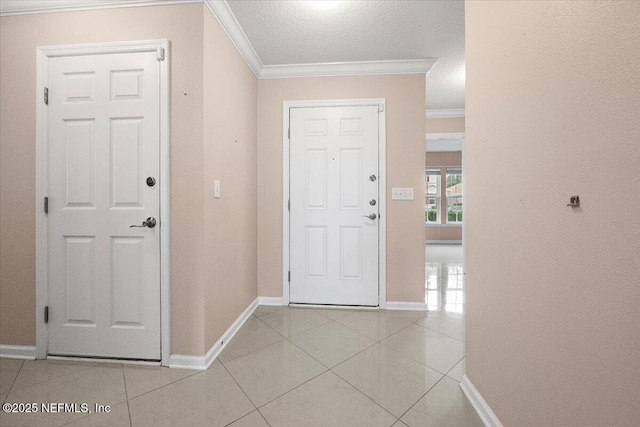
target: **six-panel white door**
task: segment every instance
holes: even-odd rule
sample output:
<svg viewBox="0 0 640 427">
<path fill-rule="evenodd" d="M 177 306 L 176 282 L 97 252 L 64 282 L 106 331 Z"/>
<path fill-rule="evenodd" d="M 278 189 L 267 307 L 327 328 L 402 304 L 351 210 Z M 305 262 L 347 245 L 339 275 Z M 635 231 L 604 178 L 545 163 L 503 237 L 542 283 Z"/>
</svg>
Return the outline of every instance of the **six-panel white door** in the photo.
<svg viewBox="0 0 640 427">
<path fill-rule="evenodd" d="M 378 232 L 379 198 L 378 169 L 379 119 L 378 106 L 350 106 L 348 107 L 290 108 L 290 302 L 297 303 L 378 306 Z M 368 218 L 373 214 L 375 219 Z"/>
<path fill-rule="evenodd" d="M 160 305 L 159 184 L 159 114 L 160 68 L 154 52 L 144 53 L 112 54 L 49 58 L 48 152 L 48 301 L 49 307 L 48 354 L 146 359 L 160 360 Z M 157 220 L 156 228 L 130 228 L 130 225 L 139 225 L 150 216 Z M 156 179 L 154 187 L 146 185 L 147 176 Z"/>
</svg>

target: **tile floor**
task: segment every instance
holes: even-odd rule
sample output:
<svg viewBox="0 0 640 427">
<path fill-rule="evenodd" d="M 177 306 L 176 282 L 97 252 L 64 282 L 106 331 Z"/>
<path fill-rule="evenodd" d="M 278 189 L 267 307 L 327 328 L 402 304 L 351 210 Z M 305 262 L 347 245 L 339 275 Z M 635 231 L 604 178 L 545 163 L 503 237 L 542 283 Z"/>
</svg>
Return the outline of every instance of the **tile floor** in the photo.
<svg viewBox="0 0 640 427">
<path fill-rule="evenodd" d="M 220 356 L 207 371 L 177 370 L 154 366 L 88 363 L 53 360 L 31 361 L 0 359 L 0 402 L 84 402 L 111 405 L 111 413 L 0 414 L 0 426 L 71 426 L 75 427 L 204 426 L 323 426 L 483 426 L 459 387 L 464 371 L 464 302 L 456 297 L 452 300 L 450 283 L 462 289 L 461 276 L 449 263 L 437 267 L 427 279 L 427 300 L 431 284 L 435 285 L 430 312 L 373 311 L 260 306 L 231 341 Z"/>
</svg>

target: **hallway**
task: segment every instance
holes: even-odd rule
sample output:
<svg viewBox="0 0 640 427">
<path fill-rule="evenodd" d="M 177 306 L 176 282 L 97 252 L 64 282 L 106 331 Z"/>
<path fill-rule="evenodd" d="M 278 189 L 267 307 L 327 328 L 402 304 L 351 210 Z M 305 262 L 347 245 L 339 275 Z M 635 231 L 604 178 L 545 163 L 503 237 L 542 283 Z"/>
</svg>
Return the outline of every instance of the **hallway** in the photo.
<svg viewBox="0 0 640 427">
<path fill-rule="evenodd" d="M 190 371 L 151 366 L 73 362 L 55 360 L 29 361 L 0 359 L 2 386 L 0 398 L 5 402 L 67 402 L 112 405 L 110 414 L 0 414 L 1 424 L 6 427 L 21 425 L 44 426 L 227 426 L 482 426 L 481 422 L 459 387 L 464 371 L 464 321 L 461 313 L 438 310 L 430 312 L 324 309 L 289 307 L 260 306 L 207 371 Z"/>
</svg>

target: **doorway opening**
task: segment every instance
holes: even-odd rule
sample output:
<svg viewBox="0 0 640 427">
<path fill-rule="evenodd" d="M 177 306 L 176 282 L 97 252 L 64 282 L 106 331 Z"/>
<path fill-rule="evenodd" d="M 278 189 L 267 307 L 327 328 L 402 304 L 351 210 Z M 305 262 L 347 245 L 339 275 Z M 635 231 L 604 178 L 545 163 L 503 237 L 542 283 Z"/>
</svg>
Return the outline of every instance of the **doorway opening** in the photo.
<svg viewBox="0 0 640 427">
<path fill-rule="evenodd" d="M 463 169 L 464 133 L 445 133 L 443 134 L 427 134 L 425 164 L 425 299 L 429 311 L 437 310 L 448 313 L 464 314 L 465 298 L 464 267 L 464 178 Z"/>
</svg>

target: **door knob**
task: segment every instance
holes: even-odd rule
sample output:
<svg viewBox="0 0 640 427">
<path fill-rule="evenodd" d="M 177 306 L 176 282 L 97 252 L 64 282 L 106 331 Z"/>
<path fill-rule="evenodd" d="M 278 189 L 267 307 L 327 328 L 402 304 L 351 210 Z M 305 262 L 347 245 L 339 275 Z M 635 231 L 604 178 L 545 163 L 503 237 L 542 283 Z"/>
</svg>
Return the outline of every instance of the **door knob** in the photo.
<svg viewBox="0 0 640 427">
<path fill-rule="evenodd" d="M 150 228 L 154 228 L 156 225 L 156 219 L 153 217 L 148 217 L 147 220 L 143 221 L 141 225 L 131 225 L 130 228 L 138 227 L 142 228 L 146 227 Z"/>
<path fill-rule="evenodd" d="M 371 220 L 375 220 L 377 217 L 378 216 L 374 213 L 373 213 L 369 215 L 363 215 L 363 217 L 369 218 Z"/>
</svg>

